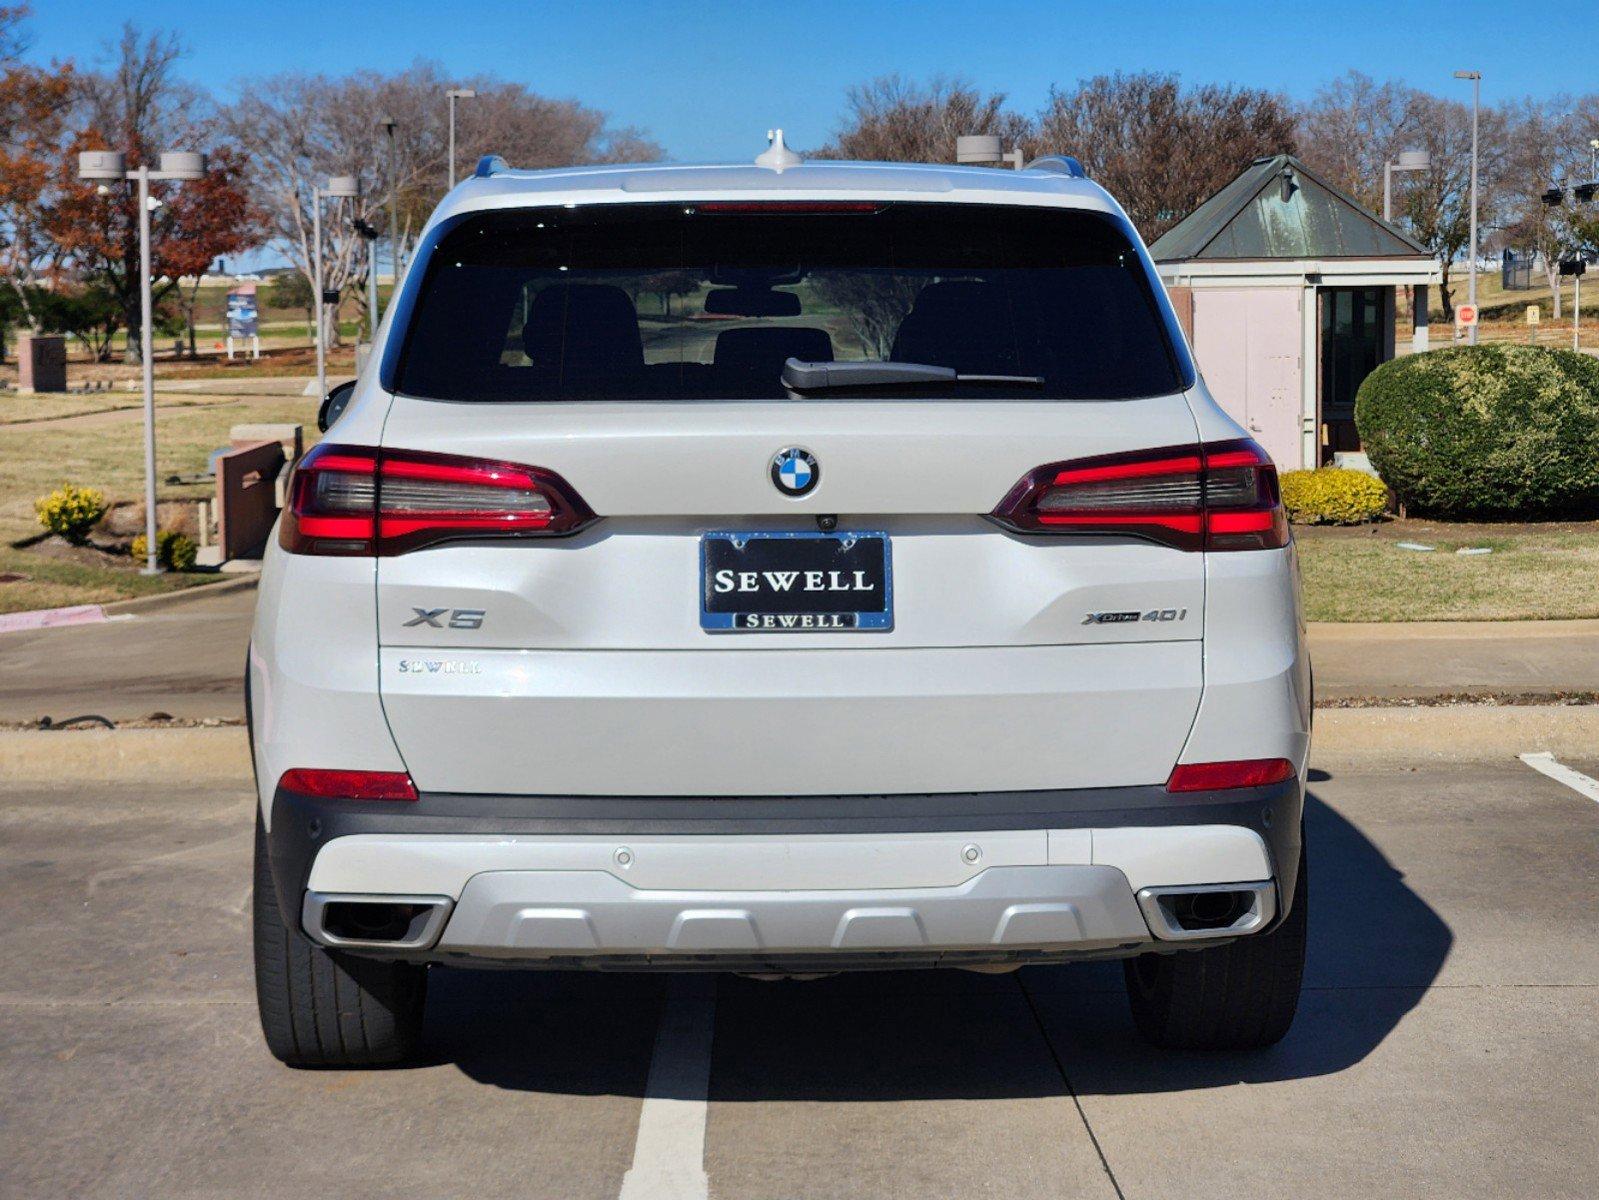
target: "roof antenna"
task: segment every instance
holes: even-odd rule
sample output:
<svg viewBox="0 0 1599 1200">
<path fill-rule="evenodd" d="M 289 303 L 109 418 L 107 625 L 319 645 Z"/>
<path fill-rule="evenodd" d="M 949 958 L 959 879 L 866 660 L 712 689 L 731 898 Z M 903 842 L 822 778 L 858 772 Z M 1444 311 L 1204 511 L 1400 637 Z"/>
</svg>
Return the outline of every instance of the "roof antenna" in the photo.
<svg viewBox="0 0 1599 1200">
<path fill-rule="evenodd" d="M 786 168 L 803 164 L 803 157 L 787 147 L 784 141 L 784 132 L 781 128 L 766 131 L 770 147 L 755 158 L 755 165 L 774 169 L 780 172 Z"/>
</svg>

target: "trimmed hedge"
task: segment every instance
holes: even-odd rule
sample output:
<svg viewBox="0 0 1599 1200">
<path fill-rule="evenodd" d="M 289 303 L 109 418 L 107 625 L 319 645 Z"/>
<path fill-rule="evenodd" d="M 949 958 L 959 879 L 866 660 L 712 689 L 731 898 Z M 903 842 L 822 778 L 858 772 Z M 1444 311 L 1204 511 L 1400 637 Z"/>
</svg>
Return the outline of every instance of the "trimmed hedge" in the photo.
<svg viewBox="0 0 1599 1200">
<path fill-rule="evenodd" d="M 1362 471 L 1333 467 L 1284 472 L 1280 478 L 1282 499 L 1291 521 L 1298 524 L 1327 524 L 1350 525 L 1376 521 L 1387 508 L 1388 490 L 1381 481 Z"/>
<path fill-rule="evenodd" d="M 1382 363 L 1362 384 L 1356 402 L 1356 425 L 1373 466 L 1407 508 L 1416 514 L 1458 519 L 1584 517 L 1599 514 L 1599 360 L 1571 351 L 1508 345 L 1444 348 Z"/>
</svg>

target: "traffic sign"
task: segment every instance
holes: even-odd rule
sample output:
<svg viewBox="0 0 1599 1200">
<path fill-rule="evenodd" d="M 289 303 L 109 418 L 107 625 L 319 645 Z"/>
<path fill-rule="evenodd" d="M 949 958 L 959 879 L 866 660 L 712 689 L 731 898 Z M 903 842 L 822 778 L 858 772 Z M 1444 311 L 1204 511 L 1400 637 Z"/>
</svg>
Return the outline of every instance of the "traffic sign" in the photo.
<svg viewBox="0 0 1599 1200">
<path fill-rule="evenodd" d="M 1540 306 L 1533 305 L 1526 308 L 1526 323 L 1533 326 L 1538 325 L 1541 319 L 1541 311 Z"/>
<path fill-rule="evenodd" d="M 1478 307 L 1470 304 L 1460 304 L 1455 307 L 1455 324 L 1462 328 L 1469 328 L 1478 325 Z"/>
</svg>

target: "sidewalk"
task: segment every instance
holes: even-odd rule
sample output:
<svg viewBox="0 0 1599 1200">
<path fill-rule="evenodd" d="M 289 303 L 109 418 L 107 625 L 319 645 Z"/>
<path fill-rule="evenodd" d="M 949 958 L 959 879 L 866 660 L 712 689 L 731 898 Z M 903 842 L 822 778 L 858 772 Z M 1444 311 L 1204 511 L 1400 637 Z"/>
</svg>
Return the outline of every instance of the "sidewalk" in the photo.
<svg viewBox="0 0 1599 1200">
<path fill-rule="evenodd" d="M 1309 630 L 1318 701 L 1358 698 L 1413 699 L 1444 694 L 1599 692 L 1599 620 L 1506 622 L 1449 622 L 1313 624 Z"/>
</svg>

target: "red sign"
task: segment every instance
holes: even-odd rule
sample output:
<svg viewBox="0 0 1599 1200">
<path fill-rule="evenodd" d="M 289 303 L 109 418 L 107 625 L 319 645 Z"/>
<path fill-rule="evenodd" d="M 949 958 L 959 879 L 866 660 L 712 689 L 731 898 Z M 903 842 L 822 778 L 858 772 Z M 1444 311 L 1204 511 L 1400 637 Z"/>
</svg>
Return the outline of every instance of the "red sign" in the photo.
<svg viewBox="0 0 1599 1200">
<path fill-rule="evenodd" d="M 1455 312 L 1455 322 L 1458 327 L 1471 327 L 1478 324 L 1478 310 L 1477 306 L 1469 304 L 1456 305 Z"/>
</svg>

